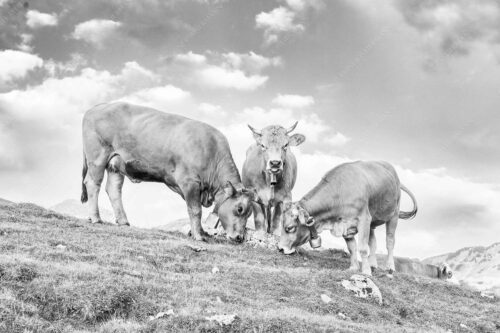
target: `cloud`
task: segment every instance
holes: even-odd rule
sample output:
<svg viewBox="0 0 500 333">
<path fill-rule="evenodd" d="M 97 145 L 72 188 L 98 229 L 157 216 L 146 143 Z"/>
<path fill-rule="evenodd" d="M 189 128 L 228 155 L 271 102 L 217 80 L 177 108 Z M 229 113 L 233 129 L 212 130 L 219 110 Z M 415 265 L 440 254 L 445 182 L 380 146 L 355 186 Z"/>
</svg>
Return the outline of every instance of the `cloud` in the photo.
<svg viewBox="0 0 500 333">
<path fill-rule="evenodd" d="M 319 9 L 323 8 L 324 4 L 322 0 L 282 0 L 282 2 L 284 2 L 293 10 L 297 12 L 301 12 L 309 8 Z"/>
<path fill-rule="evenodd" d="M 197 74 L 202 84 L 212 88 L 229 88 L 244 91 L 252 91 L 262 86 L 267 82 L 268 78 L 267 76 L 255 75 L 246 75 L 242 70 L 232 70 L 216 66 L 210 66 L 201 70 Z"/>
<path fill-rule="evenodd" d="M 221 106 L 219 105 L 215 105 L 208 103 L 200 103 L 198 107 L 198 110 L 203 113 L 205 117 L 223 117 L 227 116 L 227 112 L 223 110 Z"/>
<path fill-rule="evenodd" d="M 135 92 L 128 96 L 122 98 L 119 100 L 130 102 L 130 103 L 148 106 L 162 110 L 169 111 L 169 107 L 171 106 L 187 100 L 191 95 L 190 93 L 172 85 L 166 85 L 164 86 L 160 86 L 148 88 L 141 90 Z"/>
<path fill-rule="evenodd" d="M 322 0 L 281 0 L 285 5 L 273 9 L 269 12 L 262 12 L 256 15 L 255 21 L 256 23 L 256 28 L 264 30 L 264 41 L 265 45 L 270 45 L 277 42 L 281 34 L 286 33 L 296 33 L 304 31 L 305 27 L 302 23 L 298 23 L 299 20 L 303 20 L 306 12 L 310 9 L 318 10 L 324 7 L 324 4 Z"/>
<path fill-rule="evenodd" d="M 278 39 L 278 34 L 285 32 L 300 32 L 305 29 L 303 25 L 295 22 L 296 13 L 293 11 L 285 7 L 278 7 L 269 12 L 263 12 L 259 13 L 256 17 L 256 28 L 264 30 L 265 43 L 269 45 L 270 44 L 275 43 Z"/>
<path fill-rule="evenodd" d="M 187 52 L 189 53 L 181 54 L 177 54 L 175 57 L 175 61 L 191 65 L 198 65 L 205 64 L 208 58 L 204 55 L 194 53 L 191 51 Z"/>
<path fill-rule="evenodd" d="M 280 94 L 272 100 L 272 104 L 273 103 L 281 107 L 288 108 L 303 108 L 311 106 L 314 104 L 314 98 L 311 96 L 307 96 L 288 94 L 284 95 Z"/>
<path fill-rule="evenodd" d="M 10 83 L 14 80 L 24 78 L 28 72 L 33 70 L 43 65 L 43 60 L 39 56 L 35 55 L 25 52 L 13 50 L 7 50 L 3 51 L 0 51 L 0 88 L 2 87 L 2 83 L 6 85 Z"/>
<path fill-rule="evenodd" d="M 95 45 L 98 47 L 102 47 L 107 40 L 114 35 L 122 25 L 122 23 L 111 20 L 99 19 L 94 19 L 87 21 L 77 24 L 72 34 L 72 37 L 78 40 L 83 40 L 87 42 Z"/>
<path fill-rule="evenodd" d="M 277 57 L 273 57 L 269 58 L 252 52 L 246 54 L 230 52 L 231 53 L 222 53 L 207 51 L 206 55 L 190 52 L 183 54 L 179 54 L 174 57 L 174 62 L 178 65 L 184 66 L 183 70 L 184 74 L 188 73 L 187 78 L 193 83 L 202 85 L 209 88 L 222 89 L 233 89 L 243 91 L 253 91 L 263 86 L 268 81 L 269 77 L 260 73 L 265 69 L 273 66 L 281 66 L 282 62 L 281 58 Z"/>
<path fill-rule="evenodd" d="M 26 23 L 30 28 L 35 29 L 46 26 L 56 26 L 58 23 L 58 19 L 56 14 L 54 13 L 50 14 L 44 13 L 42 13 L 36 10 L 29 10 L 26 14 L 26 19 L 27 19 Z"/>
<path fill-rule="evenodd" d="M 45 61 L 44 68 L 46 69 L 50 76 L 64 76 L 68 75 L 73 74 L 82 69 L 88 65 L 88 59 L 81 54 L 77 53 L 72 53 L 69 60 L 65 62 L 57 62 L 51 59 Z"/>
<path fill-rule="evenodd" d="M 493 0 L 488 0 L 477 2 L 465 0 L 451 1 L 403 1 L 397 1 L 397 6 L 408 24 L 421 33 L 424 46 L 429 52 L 439 52 L 446 57 L 458 57 L 466 55 L 479 43 L 497 45 L 500 41 L 500 34 L 498 27 L 500 20 L 500 2 Z"/>
<path fill-rule="evenodd" d="M 73 121 L 77 115 L 81 114 L 87 109 L 96 104 L 114 99 L 158 82 L 157 76 L 150 71 L 142 67 L 135 62 L 127 62 L 119 73 L 114 75 L 107 71 L 99 71 L 92 68 L 83 68 L 78 75 L 66 76 L 62 78 L 54 77 L 49 77 L 40 84 L 27 87 L 23 90 L 18 89 L 0 94 L 0 108 L 21 119 L 39 122 L 40 127 L 54 128 L 65 125 L 65 121 Z"/>
<path fill-rule="evenodd" d="M 222 56 L 226 61 L 229 64 L 234 68 L 241 68 L 249 72 L 253 72 L 260 73 L 264 69 L 270 67 L 278 67 L 283 65 L 282 57 L 271 57 L 269 58 L 255 53 L 251 51 L 248 53 L 237 53 L 231 52 L 222 54 Z"/>
<path fill-rule="evenodd" d="M 33 48 L 30 44 L 31 43 L 33 39 L 33 35 L 31 34 L 22 33 L 20 36 L 21 38 L 21 44 L 20 42 L 17 46 L 21 51 L 26 52 L 32 52 Z"/>
</svg>

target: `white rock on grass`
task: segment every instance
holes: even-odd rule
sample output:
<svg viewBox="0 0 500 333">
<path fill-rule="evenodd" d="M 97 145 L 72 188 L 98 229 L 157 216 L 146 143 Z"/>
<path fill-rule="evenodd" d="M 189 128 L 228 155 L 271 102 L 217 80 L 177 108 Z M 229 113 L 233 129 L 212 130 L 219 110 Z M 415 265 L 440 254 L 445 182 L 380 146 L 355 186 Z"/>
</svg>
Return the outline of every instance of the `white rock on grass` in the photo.
<svg viewBox="0 0 500 333">
<path fill-rule="evenodd" d="M 207 249 L 205 247 L 196 245 L 192 245 L 188 244 L 187 247 L 188 247 L 192 250 L 196 252 L 200 252 L 207 251 Z"/>
<path fill-rule="evenodd" d="M 170 309 L 165 312 L 160 312 L 156 315 L 154 316 L 150 316 L 149 318 L 152 322 L 152 320 L 156 320 L 164 317 L 173 316 L 174 314 L 174 313 L 173 309 Z"/>
<path fill-rule="evenodd" d="M 351 276 L 350 280 L 342 280 L 341 285 L 346 289 L 354 292 L 357 297 L 364 298 L 374 298 L 381 306 L 383 301 L 381 293 L 379 289 L 371 279 L 365 276 L 359 274 L 355 274 Z"/>
<path fill-rule="evenodd" d="M 332 302 L 332 300 L 328 295 L 324 294 L 323 294 L 320 296 L 322 301 L 327 304 L 331 302 Z"/>
<path fill-rule="evenodd" d="M 66 246 L 62 244 L 59 244 L 55 246 L 57 248 L 55 249 L 62 250 L 66 250 L 67 246 Z"/>
<path fill-rule="evenodd" d="M 217 322 L 220 326 L 225 326 L 230 325 L 238 318 L 237 315 L 233 314 L 229 314 L 231 315 L 214 315 L 209 317 L 205 317 L 205 319 L 209 321 L 213 321 Z"/>
<path fill-rule="evenodd" d="M 219 268 L 215 266 L 212 268 L 212 274 L 216 274 L 220 272 Z"/>
</svg>

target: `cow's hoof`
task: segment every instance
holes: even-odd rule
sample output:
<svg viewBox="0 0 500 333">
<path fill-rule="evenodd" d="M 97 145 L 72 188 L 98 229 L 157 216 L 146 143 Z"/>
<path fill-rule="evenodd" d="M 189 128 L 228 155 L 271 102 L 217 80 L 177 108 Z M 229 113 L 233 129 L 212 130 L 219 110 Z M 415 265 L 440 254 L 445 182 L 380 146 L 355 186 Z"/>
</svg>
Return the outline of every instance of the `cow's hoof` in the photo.
<svg viewBox="0 0 500 333">
<path fill-rule="evenodd" d="M 394 269 L 389 269 L 388 272 L 389 275 L 393 275 L 394 273 Z"/>
<path fill-rule="evenodd" d="M 94 224 L 104 224 L 104 223 L 101 219 L 97 220 L 95 220 L 89 219 L 89 223 Z"/>
<path fill-rule="evenodd" d="M 117 222 L 117 225 L 120 226 L 124 226 L 129 227 L 130 225 L 131 224 L 127 221 L 125 222 Z"/>
<path fill-rule="evenodd" d="M 193 235 L 192 238 L 196 241 L 208 242 L 207 241 L 208 237 L 200 234 L 201 235 Z"/>
<path fill-rule="evenodd" d="M 371 270 L 372 273 L 376 272 L 378 269 L 378 267 L 376 266 L 370 266 Z"/>
</svg>

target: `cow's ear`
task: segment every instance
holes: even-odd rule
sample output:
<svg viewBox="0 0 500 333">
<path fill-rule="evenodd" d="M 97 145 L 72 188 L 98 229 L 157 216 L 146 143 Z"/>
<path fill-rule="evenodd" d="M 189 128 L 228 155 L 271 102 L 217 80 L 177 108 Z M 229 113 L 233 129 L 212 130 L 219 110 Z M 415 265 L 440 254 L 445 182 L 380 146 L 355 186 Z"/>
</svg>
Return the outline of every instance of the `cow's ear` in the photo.
<svg viewBox="0 0 500 333">
<path fill-rule="evenodd" d="M 231 197 L 235 195 L 237 191 L 234 187 L 232 183 L 229 181 L 227 181 L 227 182 L 223 189 L 224 189 L 225 194 L 227 197 Z"/>
<path fill-rule="evenodd" d="M 293 134 L 289 139 L 289 145 L 292 146 L 297 146 L 303 143 L 305 140 L 306 139 L 304 135 L 300 134 Z"/>
</svg>

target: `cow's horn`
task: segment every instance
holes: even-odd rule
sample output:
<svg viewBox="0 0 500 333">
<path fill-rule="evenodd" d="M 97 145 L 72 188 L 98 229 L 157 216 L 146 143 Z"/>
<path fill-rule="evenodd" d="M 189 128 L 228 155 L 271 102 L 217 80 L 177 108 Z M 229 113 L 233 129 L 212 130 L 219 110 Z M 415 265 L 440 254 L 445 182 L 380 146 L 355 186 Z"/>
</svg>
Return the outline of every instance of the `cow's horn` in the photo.
<svg viewBox="0 0 500 333">
<path fill-rule="evenodd" d="M 252 127 L 253 126 L 247 125 L 252 132 L 257 135 L 261 135 L 261 132 Z"/>
<path fill-rule="evenodd" d="M 288 134 L 292 132 L 296 127 L 298 123 L 298 121 L 296 121 L 290 128 L 286 130 L 286 134 Z"/>
</svg>

